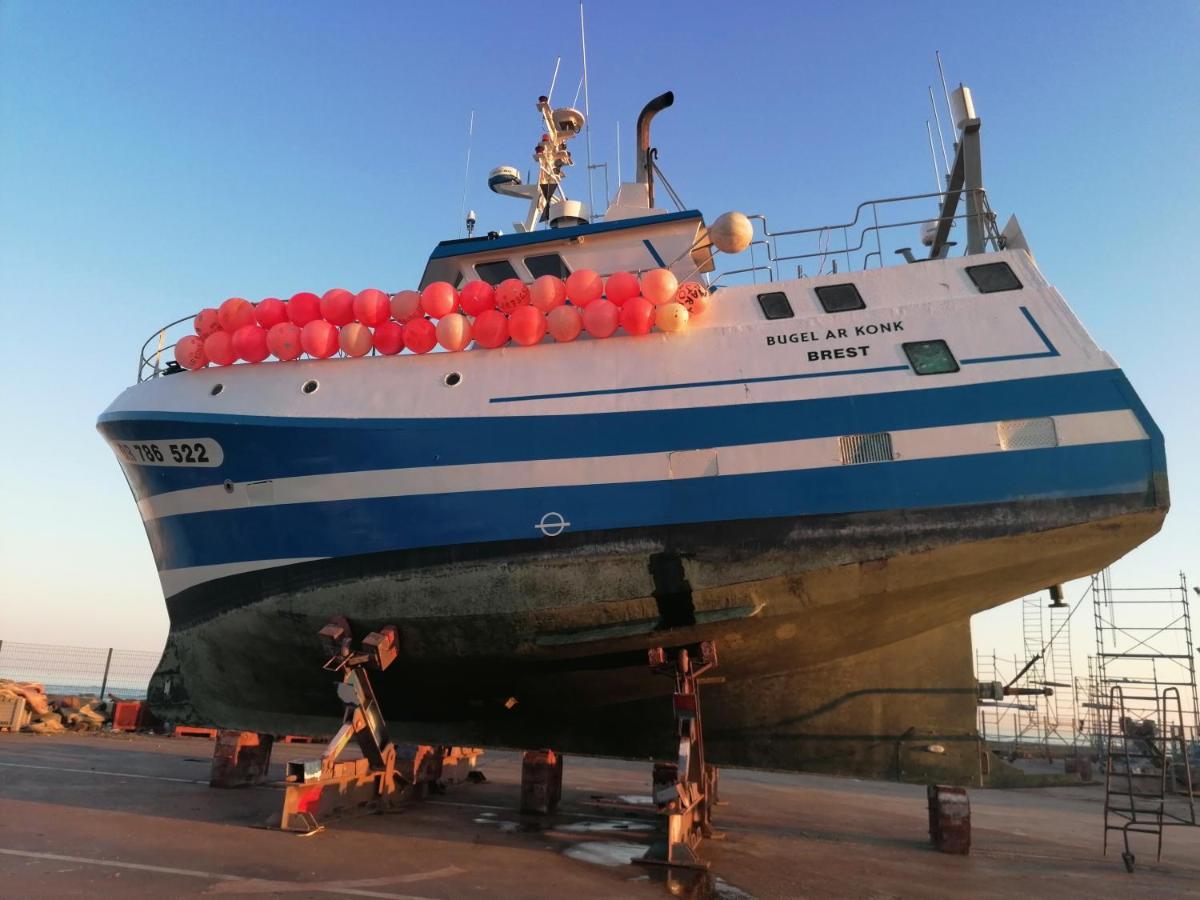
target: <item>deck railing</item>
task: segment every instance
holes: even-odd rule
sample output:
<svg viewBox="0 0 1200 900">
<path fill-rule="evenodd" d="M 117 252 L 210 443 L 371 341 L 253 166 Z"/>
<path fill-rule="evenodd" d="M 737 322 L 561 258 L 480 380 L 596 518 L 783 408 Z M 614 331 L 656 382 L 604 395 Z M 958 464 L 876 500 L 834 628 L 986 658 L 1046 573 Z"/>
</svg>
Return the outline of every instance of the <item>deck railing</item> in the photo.
<svg viewBox="0 0 1200 900">
<path fill-rule="evenodd" d="M 917 234 L 917 250 L 913 250 L 912 241 L 902 247 L 903 239 L 885 241 L 885 233 L 890 237 L 900 228 L 922 228 L 928 225 L 947 223 L 951 233 L 958 223 L 978 219 L 982 224 L 985 247 L 1001 250 L 1004 241 L 996 226 L 996 219 L 983 189 L 924 193 L 869 200 L 859 203 L 850 221 L 809 227 L 772 231 L 765 215 L 757 214 L 749 216 L 755 227 L 755 237 L 750 246 L 751 265 L 723 271 L 711 280 L 714 285 L 732 276 L 748 275 L 755 284 L 761 278 L 768 281 L 838 272 L 838 261 L 844 261 L 846 272 L 885 267 L 889 254 L 905 257 L 897 262 L 907 263 L 906 250 L 916 262 L 926 253 Z M 965 203 L 965 211 L 942 216 L 940 210 L 947 198 L 975 199 L 975 204 Z M 915 207 L 921 202 L 936 201 L 940 211 L 932 216 L 918 214 Z M 796 264 L 795 275 L 782 269 L 787 262 Z M 805 271 L 812 260 L 818 260 L 816 271 Z M 942 247 L 943 255 L 957 243 L 951 241 Z M 831 247 L 830 240 L 840 234 L 840 244 Z M 974 204 L 980 212 L 969 212 Z M 805 239 L 816 245 L 804 246 Z"/>
</svg>

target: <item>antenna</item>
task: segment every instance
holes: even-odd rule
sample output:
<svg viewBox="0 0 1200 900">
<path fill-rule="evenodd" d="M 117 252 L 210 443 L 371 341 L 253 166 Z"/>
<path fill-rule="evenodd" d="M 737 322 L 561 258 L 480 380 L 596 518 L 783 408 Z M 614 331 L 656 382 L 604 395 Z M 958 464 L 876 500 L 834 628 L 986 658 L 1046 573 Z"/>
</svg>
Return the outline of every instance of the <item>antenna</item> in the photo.
<svg viewBox="0 0 1200 900">
<path fill-rule="evenodd" d="M 561 62 L 561 57 L 556 57 L 556 60 L 550 86 L 547 95 L 547 102 L 552 104 L 552 95 L 557 79 Z"/>
<path fill-rule="evenodd" d="M 937 160 L 936 153 L 932 137 L 932 132 L 928 118 L 925 123 L 931 156 L 931 160 L 935 177 L 936 191 L 940 194 L 943 186 L 940 173 L 937 166 Z"/>
<path fill-rule="evenodd" d="M 942 84 L 944 96 L 947 108 L 951 115 L 951 122 L 953 125 L 953 116 L 952 112 L 953 108 L 951 103 L 943 68 L 942 60 L 940 54 L 940 50 L 935 50 L 935 54 L 940 78 Z M 955 134 L 957 138 L 957 127 L 956 126 Z M 956 138 L 955 142 L 957 146 L 957 139 Z"/>
<path fill-rule="evenodd" d="M 621 173 L 621 152 L 620 123 L 617 119 L 616 126 L 616 136 L 617 154 L 616 159 L 617 179 L 619 187 L 623 183 Z"/>
<path fill-rule="evenodd" d="M 928 89 L 931 106 L 939 135 L 943 160 L 945 166 L 946 180 L 948 185 L 950 174 L 950 166 L 946 151 L 940 119 L 931 85 Z"/>
<path fill-rule="evenodd" d="M 460 221 L 463 221 L 465 217 L 469 179 L 469 173 L 473 134 L 474 110 L 472 110 L 469 117 L 468 140 L 464 177 L 464 184 L 460 209 Z M 472 213 L 471 220 L 467 225 L 467 236 L 469 237 L 473 228 L 474 222 Z"/>
<path fill-rule="evenodd" d="M 589 217 L 593 216 L 594 206 L 594 199 L 592 185 L 592 157 L 590 137 L 590 111 L 588 89 L 587 56 L 586 47 L 586 34 L 584 16 L 584 6 L 581 1 L 580 7 L 581 49 L 583 72 L 583 77 L 585 132 L 587 148 L 589 211 Z"/>
</svg>

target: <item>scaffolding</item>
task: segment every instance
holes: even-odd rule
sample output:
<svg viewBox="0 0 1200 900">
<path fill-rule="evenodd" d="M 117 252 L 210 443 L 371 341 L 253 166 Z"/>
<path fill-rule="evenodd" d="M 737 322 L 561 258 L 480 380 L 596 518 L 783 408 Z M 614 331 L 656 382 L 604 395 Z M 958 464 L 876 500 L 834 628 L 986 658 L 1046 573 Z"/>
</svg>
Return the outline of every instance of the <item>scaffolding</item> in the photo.
<svg viewBox="0 0 1200 900">
<path fill-rule="evenodd" d="M 1200 698 L 1197 694 L 1195 657 L 1186 577 L 1181 572 L 1177 587 L 1115 588 L 1108 568 L 1093 576 L 1091 583 L 1096 643 L 1093 684 L 1088 704 L 1094 716 L 1096 745 L 1105 762 L 1106 775 L 1104 847 L 1107 851 L 1109 830 L 1122 833 L 1124 862 L 1132 873 L 1135 857 L 1129 840 L 1132 832 L 1156 837 L 1156 857 L 1161 857 L 1163 828 L 1170 825 L 1196 826 L 1195 774 L 1200 765 Z"/>
<path fill-rule="evenodd" d="M 1093 576 L 1091 584 L 1096 642 L 1095 669 L 1095 690 L 1089 704 L 1096 713 L 1107 713 L 1113 686 L 1120 687 L 1127 716 L 1142 721 L 1156 721 L 1160 716 L 1162 694 L 1168 688 L 1177 688 L 1182 700 L 1184 736 L 1192 749 L 1200 735 L 1200 699 L 1197 695 L 1196 665 L 1186 577 L 1180 572 L 1178 585 L 1169 587 L 1117 588 L 1113 586 L 1110 571 L 1106 569 Z"/>
<path fill-rule="evenodd" d="M 1071 608 L 1059 600 L 1049 606 L 1050 641 L 1046 649 L 1047 686 L 1053 689 L 1052 695 L 1046 700 L 1047 708 L 1046 730 L 1048 742 L 1077 747 L 1078 713 L 1077 699 L 1079 693 L 1074 672 L 1070 623 Z"/>
<path fill-rule="evenodd" d="M 1034 688 L 1046 687 L 1045 635 L 1044 631 L 1042 599 L 1038 594 L 1021 598 L 1023 644 L 1026 664 L 1022 672 L 1018 674 L 1019 686 Z M 1048 704 L 1045 696 L 1031 695 L 1024 698 L 1028 707 L 1022 720 L 1023 727 L 1016 734 L 1015 749 L 1047 756 L 1049 735 L 1047 711 Z"/>
</svg>

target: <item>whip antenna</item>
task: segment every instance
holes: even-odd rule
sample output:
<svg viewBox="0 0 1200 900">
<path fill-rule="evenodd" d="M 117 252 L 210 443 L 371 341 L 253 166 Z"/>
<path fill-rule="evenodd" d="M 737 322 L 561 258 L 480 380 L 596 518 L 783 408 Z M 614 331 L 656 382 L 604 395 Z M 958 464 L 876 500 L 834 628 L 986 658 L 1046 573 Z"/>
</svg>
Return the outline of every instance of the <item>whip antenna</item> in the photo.
<svg viewBox="0 0 1200 900">
<path fill-rule="evenodd" d="M 928 88 L 930 102 L 938 132 L 945 169 L 947 185 L 948 185 L 950 174 L 950 166 L 947 154 L 939 115 L 931 85 Z"/>
<path fill-rule="evenodd" d="M 589 212 L 589 221 L 594 215 L 594 199 L 592 185 L 592 157 L 590 137 L 590 111 L 588 89 L 587 56 L 586 49 L 586 37 L 584 17 L 584 6 L 581 1 L 580 7 L 581 49 L 582 59 L 586 148 L 587 149 Z"/>
<path fill-rule="evenodd" d="M 466 207 L 469 182 L 469 174 L 473 133 L 474 110 L 471 110 L 469 119 L 468 136 L 464 177 L 464 184 L 460 209 L 460 222 L 466 223 L 467 237 L 471 236 L 474 216 L 469 217 L 473 220 L 467 224 Z"/>
</svg>

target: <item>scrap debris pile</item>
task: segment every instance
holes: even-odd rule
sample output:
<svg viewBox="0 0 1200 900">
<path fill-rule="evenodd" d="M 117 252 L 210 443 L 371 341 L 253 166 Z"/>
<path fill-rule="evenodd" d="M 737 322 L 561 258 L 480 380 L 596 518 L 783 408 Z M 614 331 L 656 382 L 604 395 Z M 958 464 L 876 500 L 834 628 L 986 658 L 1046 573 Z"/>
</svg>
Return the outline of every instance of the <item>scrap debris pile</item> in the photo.
<svg viewBox="0 0 1200 900">
<path fill-rule="evenodd" d="M 52 734 L 67 731 L 83 732 L 98 731 L 108 721 L 109 715 L 104 705 L 93 695 L 47 695 L 42 684 L 31 682 L 22 682 L 0 679 L 0 729 L 18 730 L 40 734 Z"/>
</svg>

